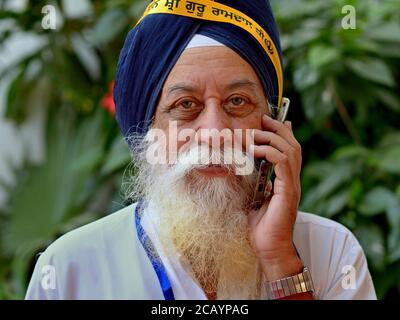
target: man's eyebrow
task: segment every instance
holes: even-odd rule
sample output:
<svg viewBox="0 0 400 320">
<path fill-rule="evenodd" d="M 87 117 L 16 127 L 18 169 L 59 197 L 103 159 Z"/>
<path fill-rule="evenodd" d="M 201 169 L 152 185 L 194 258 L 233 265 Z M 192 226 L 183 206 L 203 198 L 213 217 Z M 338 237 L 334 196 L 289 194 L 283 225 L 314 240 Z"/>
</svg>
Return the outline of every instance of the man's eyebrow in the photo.
<svg viewBox="0 0 400 320">
<path fill-rule="evenodd" d="M 198 90 L 199 89 L 195 86 L 191 84 L 187 83 L 176 83 L 168 88 L 167 91 L 167 96 L 168 96 L 176 92 L 194 92 Z"/>
<path fill-rule="evenodd" d="M 245 87 L 249 87 L 254 90 L 255 89 L 257 88 L 257 84 L 254 82 L 248 79 L 239 79 L 241 80 L 236 80 L 226 86 L 226 89 L 232 90 Z"/>
<path fill-rule="evenodd" d="M 167 90 L 167 96 L 169 96 L 174 93 L 177 92 L 194 92 L 198 91 L 198 89 L 195 85 L 188 83 L 178 83 L 171 85 Z M 245 87 L 248 87 L 254 90 L 255 89 L 257 88 L 257 84 L 254 82 L 248 79 L 240 79 L 232 82 L 225 87 L 225 89 L 232 90 Z"/>
</svg>

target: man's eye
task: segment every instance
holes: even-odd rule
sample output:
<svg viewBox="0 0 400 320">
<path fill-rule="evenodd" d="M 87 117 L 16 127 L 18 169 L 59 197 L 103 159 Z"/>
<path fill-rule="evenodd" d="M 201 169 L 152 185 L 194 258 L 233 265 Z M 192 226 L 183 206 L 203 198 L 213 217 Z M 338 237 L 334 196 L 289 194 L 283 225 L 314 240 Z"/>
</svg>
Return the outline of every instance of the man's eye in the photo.
<svg viewBox="0 0 400 320">
<path fill-rule="evenodd" d="M 189 109 L 195 106 L 195 102 L 194 102 L 190 100 L 184 100 L 179 102 L 175 105 L 179 107 L 180 106 L 185 109 Z"/>
<path fill-rule="evenodd" d="M 230 99 L 230 102 L 235 106 L 240 106 L 246 103 L 246 100 L 244 98 L 240 97 L 234 97 Z"/>
</svg>

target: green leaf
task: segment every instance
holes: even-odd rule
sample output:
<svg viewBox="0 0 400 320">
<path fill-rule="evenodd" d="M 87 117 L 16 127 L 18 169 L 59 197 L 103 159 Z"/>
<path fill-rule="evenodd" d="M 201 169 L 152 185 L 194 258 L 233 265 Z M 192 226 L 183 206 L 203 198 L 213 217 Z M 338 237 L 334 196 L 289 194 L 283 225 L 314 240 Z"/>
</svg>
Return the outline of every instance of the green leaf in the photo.
<svg viewBox="0 0 400 320">
<path fill-rule="evenodd" d="M 312 86 L 312 85 L 316 84 L 319 79 L 319 77 L 318 70 L 314 68 L 307 64 L 302 64 L 295 70 L 293 75 L 294 79 L 293 79 L 295 87 L 300 91 L 301 91 Z"/>
<path fill-rule="evenodd" d="M 26 75 L 25 73 L 26 69 L 21 69 L 13 81 L 12 81 L 8 91 L 7 102 L 6 117 L 20 123 L 25 119 L 28 111 L 27 108 L 27 101 L 31 93 L 34 88 L 34 82 L 26 79 Z"/>
<path fill-rule="evenodd" d="M 384 212 L 386 209 L 389 202 L 393 201 L 394 194 L 391 191 L 383 187 L 376 187 L 369 191 L 365 196 L 360 204 L 358 208 L 361 213 L 367 216 L 372 216 Z"/>
<path fill-rule="evenodd" d="M 312 162 L 305 166 L 302 172 L 306 178 L 316 178 L 320 180 L 331 173 L 332 169 L 332 164 L 327 161 L 318 161 L 316 162 Z"/>
<path fill-rule="evenodd" d="M 335 47 L 333 46 L 317 45 L 311 48 L 309 52 L 308 57 L 309 64 L 313 67 L 317 69 L 322 67 L 323 66 L 334 62 L 339 59 L 340 55 L 340 54 L 339 50 Z"/>
<path fill-rule="evenodd" d="M 373 58 L 369 58 L 360 60 L 350 59 L 346 60 L 346 65 L 356 74 L 362 78 L 388 86 L 393 87 L 395 83 L 394 79 L 390 70 L 386 63 L 381 60 Z"/>
<path fill-rule="evenodd" d="M 398 22 L 392 21 L 394 22 L 391 22 L 372 27 L 366 28 L 366 36 L 372 39 L 382 41 L 392 42 L 396 42 L 400 43 L 400 25 Z"/>
<path fill-rule="evenodd" d="M 386 213 L 387 219 L 389 222 L 391 229 L 391 231 L 398 235 L 396 243 L 392 244 L 392 247 L 397 246 L 400 242 L 400 200 L 398 199 L 393 195 L 393 197 L 391 201 L 387 204 Z"/>
<path fill-rule="evenodd" d="M 391 228 L 391 233 L 396 235 L 400 234 L 400 201 L 392 191 L 382 186 L 378 186 L 368 192 L 362 200 L 358 208 L 361 213 L 366 216 L 373 216 L 383 212 L 385 212 L 388 221 Z M 389 247 L 391 247 L 395 244 L 390 244 Z M 396 237 L 396 239 L 400 240 L 400 237 Z M 389 236 L 393 238 L 393 235 Z"/>
<path fill-rule="evenodd" d="M 360 178 L 356 178 L 351 184 L 349 198 L 349 205 L 353 207 L 355 207 L 358 202 L 359 204 L 359 202 L 364 195 L 364 189 L 363 184 Z"/>
<path fill-rule="evenodd" d="M 388 257 L 389 263 L 392 263 L 400 259 L 400 245 L 399 247 L 400 239 L 400 230 L 398 227 L 397 229 L 393 229 L 389 234 L 388 239 Z"/>
<path fill-rule="evenodd" d="M 345 208 L 345 207 L 348 202 L 348 192 L 349 191 L 345 190 L 336 194 L 327 200 L 325 206 L 325 216 L 330 218 L 331 217 L 335 215 Z"/>
<path fill-rule="evenodd" d="M 315 16 L 319 12 L 320 12 L 330 6 L 330 4 L 325 2 L 296 0 L 289 1 L 270 1 L 274 9 L 274 13 L 276 10 L 276 15 L 283 19 L 291 19 L 298 18 L 305 15 L 311 15 Z"/>
<path fill-rule="evenodd" d="M 370 224 L 368 225 L 360 225 L 355 228 L 354 233 L 360 244 L 364 250 L 370 264 L 377 270 L 382 270 L 384 267 L 385 250 L 384 243 L 384 238 L 382 230 L 376 225 Z"/>
<path fill-rule="evenodd" d="M 377 164 L 378 168 L 379 168 L 389 173 L 395 174 L 399 174 L 400 172 L 400 145 L 390 148 L 384 149 L 379 152 L 379 155 L 376 156 L 378 161 Z"/>
<path fill-rule="evenodd" d="M 308 191 L 303 198 L 302 205 L 305 209 L 311 212 L 316 204 L 322 201 L 326 201 L 326 198 L 341 186 L 352 179 L 356 169 L 352 162 L 337 162 L 339 163 L 332 164 L 330 172 L 325 176 L 324 176 L 320 182 L 310 189 Z"/>
<path fill-rule="evenodd" d="M 72 173 L 75 172 L 87 172 L 91 170 L 102 160 L 103 156 L 103 152 L 101 144 L 95 144 L 89 148 L 83 153 L 77 157 L 73 164 L 71 164 L 71 168 L 70 169 Z"/>
<path fill-rule="evenodd" d="M 105 12 L 100 18 L 97 22 L 89 37 L 93 44 L 98 45 L 104 44 L 109 42 L 115 38 L 128 24 L 128 20 L 126 14 L 121 9 L 113 8 Z"/>
<path fill-rule="evenodd" d="M 89 196 L 93 196 L 95 190 L 86 190 L 88 181 L 92 178 L 95 163 L 91 162 L 91 169 L 86 165 L 77 167 L 74 162 L 77 158 L 97 148 L 102 148 L 104 141 L 104 134 L 101 129 L 101 122 L 100 113 L 81 124 L 77 123 L 71 113 L 61 109 L 57 115 L 50 124 L 48 135 L 48 150 L 45 164 L 35 167 L 26 167 L 19 172 L 16 186 L 11 195 L 8 213 L 11 218 L 1 226 L 1 237 L 4 254 L 14 254 L 24 256 L 28 263 L 30 256 L 38 250 L 47 246 L 49 241 L 57 235 L 64 224 L 73 216 L 79 214 L 83 203 L 87 203 Z M 82 198 L 82 194 L 86 194 L 86 198 Z"/>
<path fill-rule="evenodd" d="M 78 34 L 74 34 L 71 38 L 71 43 L 77 57 L 80 61 L 82 66 L 86 69 L 87 74 L 89 74 L 93 80 L 98 80 L 100 77 L 100 62 L 99 58 L 94 49 L 88 41 Z"/>
<path fill-rule="evenodd" d="M 331 115 L 335 111 L 335 106 L 332 95 L 329 89 L 323 85 L 323 82 L 313 87 L 308 90 L 304 90 L 302 94 L 302 103 L 303 109 L 308 120 L 314 124 L 319 125 Z"/>
<path fill-rule="evenodd" d="M 395 146 L 400 145 L 400 132 L 396 131 L 392 131 L 394 132 L 390 132 L 384 136 L 380 142 L 380 147 L 391 147 Z"/>
<path fill-rule="evenodd" d="M 384 44 L 371 40 L 370 40 L 365 37 L 361 37 L 356 40 L 357 48 L 364 53 L 368 55 L 378 56 L 383 57 L 387 57 L 400 58 L 400 43 L 392 43 L 388 42 Z"/>
<path fill-rule="evenodd" d="M 125 141 L 121 136 L 117 136 L 117 138 L 115 139 L 111 148 L 104 163 L 104 165 L 101 170 L 101 174 L 107 175 L 128 165 L 131 160 L 131 154 L 128 146 Z"/>
<path fill-rule="evenodd" d="M 319 30 L 316 28 L 300 28 L 298 29 L 293 31 L 293 33 L 288 40 L 290 44 L 290 48 L 300 48 L 307 45 L 313 41 L 320 36 Z"/>
<path fill-rule="evenodd" d="M 362 146 L 358 145 L 347 145 L 349 146 L 344 146 L 337 149 L 333 154 L 332 159 L 337 160 L 345 159 L 350 158 L 350 159 L 354 158 L 358 158 L 366 156 L 368 153 L 368 149 Z"/>
<path fill-rule="evenodd" d="M 356 212 L 352 210 L 348 210 L 343 214 L 339 215 L 338 220 L 340 223 L 349 228 L 352 230 L 354 229 L 357 224 L 357 214 Z"/>
<path fill-rule="evenodd" d="M 136 0 L 138 1 L 134 1 L 129 9 L 129 14 L 134 17 L 138 20 L 142 15 L 148 4 L 148 1 L 144 0 Z"/>
<path fill-rule="evenodd" d="M 388 259 L 390 263 L 394 263 L 396 261 L 400 260 L 400 247 L 397 247 L 395 251 L 394 252 L 390 254 Z"/>
<path fill-rule="evenodd" d="M 400 112 L 400 100 L 398 96 L 387 90 L 382 89 L 378 89 L 375 91 L 378 98 L 388 107 L 393 111 L 398 112 Z"/>
</svg>

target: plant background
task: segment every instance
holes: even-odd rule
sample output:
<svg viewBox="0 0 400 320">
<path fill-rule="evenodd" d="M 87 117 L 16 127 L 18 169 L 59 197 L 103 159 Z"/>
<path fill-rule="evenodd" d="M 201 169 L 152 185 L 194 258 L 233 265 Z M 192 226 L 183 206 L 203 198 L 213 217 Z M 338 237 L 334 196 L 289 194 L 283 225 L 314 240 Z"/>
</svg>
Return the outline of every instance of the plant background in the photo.
<svg viewBox="0 0 400 320">
<path fill-rule="evenodd" d="M 33 161 L 26 150 L 21 166 L 10 160 L 7 168 L 16 175 L 15 183 L 1 181 L 0 188 L 7 193 L 7 202 L 0 207 L 0 299 L 23 299 L 37 254 L 63 233 L 115 211 L 123 206 L 121 187 L 124 172 L 130 161 L 130 155 L 113 117 L 110 87 L 114 76 L 118 55 L 126 34 L 140 16 L 149 1 L 138 0 L 90 1 L 86 0 L 60 1 L 27 1 L 18 11 L 9 7 L 10 1 L 0 1 L 0 50 L 5 49 L 10 40 L 18 34 L 35 38 L 38 44 L 26 54 L 1 68 L 0 81 L 7 81 L 4 118 L 20 127 L 34 116 L 40 117 L 44 156 L 41 161 Z M 295 135 L 303 147 L 302 198 L 300 209 L 334 219 L 344 224 L 354 232 L 365 251 L 379 299 L 395 299 L 400 297 L 400 100 L 400 0 L 271 0 L 280 29 L 285 61 L 285 93 L 292 101 L 289 118 L 293 123 Z M 52 3 L 57 9 L 57 30 L 45 30 L 41 27 L 42 7 Z M 342 7 L 351 4 L 356 8 L 356 30 L 342 29 Z M 73 9 L 77 4 L 81 5 L 81 12 Z"/>
</svg>

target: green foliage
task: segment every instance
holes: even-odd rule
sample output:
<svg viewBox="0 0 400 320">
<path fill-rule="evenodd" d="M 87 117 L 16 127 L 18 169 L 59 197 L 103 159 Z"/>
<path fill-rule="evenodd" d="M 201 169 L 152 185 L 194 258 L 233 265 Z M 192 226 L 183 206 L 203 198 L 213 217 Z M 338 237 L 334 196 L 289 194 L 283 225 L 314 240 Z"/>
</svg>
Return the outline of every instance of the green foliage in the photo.
<svg viewBox="0 0 400 320">
<path fill-rule="evenodd" d="M 8 91 L 6 116 L 21 124 L 37 108 L 46 109 L 46 161 L 40 165 L 33 165 L 28 162 L 17 173 L 17 182 L 15 186 L 2 185 L 10 192 L 6 208 L 0 208 L 0 299 L 23 298 L 37 253 L 44 249 L 55 239 L 67 231 L 92 221 L 121 207 L 123 200 L 120 194 L 122 172 L 130 160 L 130 153 L 119 132 L 113 116 L 104 110 L 101 100 L 108 91 L 124 36 L 137 17 L 135 7 L 128 1 L 116 3 L 112 1 L 92 4 L 92 12 L 80 18 L 69 18 L 60 10 L 65 22 L 60 30 L 50 31 L 41 28 L 40 23 L 42 18 L 41 9 L 47 2 L 39 0 L 20 13 L 2 12 L 1 17 L 14 20 L 12 30 L 5 30 L 0 36 L 4 42 L 15 33 L 28 32 L 40 40 L 40 44 L 19 60 L 7 66 L 1 75 L 1 79 L 8 75 L 13 75 Z M 61 1 L 53 3 L 62 9 Z"/>
<path fill-rule="evenodd" d="M 400 1 L 309 1 L 303 0 L 281 1 L 271 1 L 281 30 L 285 64 L 285 94 L 292 98 L 293 106 L 289 117 L 294 122 L 295 134 L 303 147 L 302 198 L 301 209 L 335 219 L 344 224 L 354 232 L 365 251 L 379 298 L 398 297 L 400 290 L 400 194 L 400 100 L 398 96 L 400 89 L 399 81 L 400 59 Z M 344 15 L 341 8 L 346 5 L 353 5 L 356 9 L 356 29 L 343 30 L 341 22 Z"/>
<path fill-rule="evenodd" d="M 301 209 L 340 221 L 355 233 L 366 253 L 379 298 L 398 298 L 400 291 L 400 131 L 400 75 L 400 1 L 344 0 L 271 0 L 281 32 L 285 71 L 285 95 L 293 100 L 289 118 L 293 123 L 296 136 L 303 148 L 302 196 Z M 31 1 L 26 9 L 19 13 L 0 10 L 0 18 L 11 23 L 0 31 L 0 42 L 4 43 L 17 32 L 27 32 L 38 39 L 38 44 L 24 56 L 7 66 L 0 79 L 12 74 L 12 80 L 8 93 L 6 116 L 22 124 L 35 106 L 46 110 L 46 162 L 39 166 L 27 163 L 18 171 L 16 187 L 6 186 L 10 196 L 6 207 L 0 209 L 0 299 L 22 298 L 35 260 L 35 254 L 65 232 L 116 210 L 123 201 L 119 191 L 123 172 L 130 160 L 129 152 L 120 135 L 114 119 L 101 106 L 101 101 L 113 79 L 118 55 L 126 34 L 140 16 L 147 1 L 91 1 L 91 11 L 80 17 L 68 17 L 63 10 L 62 1 L 55 1 L 64 20 L 62 27 L 55 31 L 42 29 L 40 24 L 42 17 L 41 9 L 48 1 Z M 356 7 L 356 29 L 342 29 L 343 16 L 342 9 L 346 4 Z"/>
</svg>

